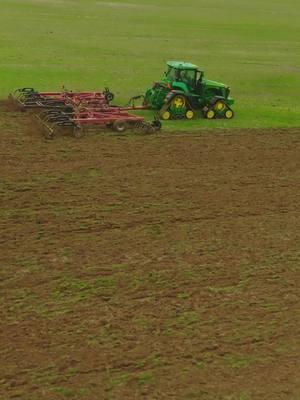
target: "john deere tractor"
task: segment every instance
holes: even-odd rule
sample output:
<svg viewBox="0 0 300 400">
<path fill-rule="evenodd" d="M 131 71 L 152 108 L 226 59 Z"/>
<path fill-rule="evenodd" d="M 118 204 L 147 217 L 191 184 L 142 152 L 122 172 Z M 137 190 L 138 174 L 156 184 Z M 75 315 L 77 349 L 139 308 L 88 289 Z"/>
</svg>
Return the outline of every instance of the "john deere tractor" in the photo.
<svg viewBox="0 0 300 400">
<path fill-rule="evenodd" d="M 168 61 L 164 78 L 160 81 L 154 83 L 153 87 L 147 90 L 144 99 L 144 106 L 158 110 L 160 118 L 165 120 L 172 119 L 190 119 L 194 118 L 196 110 L 200 110 L 205 118 L 209 119 L 218 118 L 224 118 L 231 119 L 234 114 L 231 106 L 235 101 L 229 96 L 230 92 L 230 88 L 224 84 L 209 80 L 204 77 L 204 72 L 195 65 L 189 63 L 174 61 Z"/>
</svg>

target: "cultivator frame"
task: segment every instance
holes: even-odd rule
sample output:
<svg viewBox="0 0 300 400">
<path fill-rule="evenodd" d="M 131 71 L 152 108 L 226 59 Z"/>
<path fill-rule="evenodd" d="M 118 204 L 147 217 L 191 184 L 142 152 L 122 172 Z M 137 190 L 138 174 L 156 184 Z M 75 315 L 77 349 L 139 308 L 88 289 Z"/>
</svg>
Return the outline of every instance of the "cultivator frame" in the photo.
<svg viewBox="0 0 300 400">
<path fill-rule="evenodd" d="M 101 110 L 95 109 L 85 109 L 81 111 L 74 111 L 70 112 L 62 110 L 45 110 L 38 114 L 37 117 L 46 131 L 46 137 L 50 139 L 54 138 L 58 133 L 67 132 L 76 137 L 84 136 L 87 129 L 98 127 L 106 127 L 118 133 L 123 133 L 128 129 L 136 130 L 145 133 L 153 133 L 161 129 L 161 124 L 159 120 L 155 120 L 151 122 L 146 122 L 144 117 L 133 115 L 117 107 L 110 107 Z"/>
<path fill-rule="evenodd" d="M 76 92 L 64 90 L 60 92 L 39 92 L 32 88 L 22 88 L 17 90 L 9 96 L 18 109 L 24 110 L 29 109 L 64 109 L 88 107 L 99 108 L 108 107 L 110 102 L 113 100 L 114 96 L 107 87 L 103 92 Z"/>
<path fill-rule="evenodd" d="M 77 137 L 83 136 L 87 129 L 98 127 L 107 127 L 117 132 L 121 133 L 125 132 L 128 128 L 145 133 L 151 133 L 161 129 L 161 122 L 157 119 L 151 122 L 146 122 L 144 117 L 131 114 L 127 112 L 135 107 L 127 107 L 121 108 L 110 104 L 114 96 L 107 87 L 103 92 L 75 92 L 63 90 L 62 92 L 39 92 L 32 88 L 22 88 L 16 90 L 10 97 L 19 110 L 32 110 L 45 129 L 47 138 L 52 138 L 59 132 L 67 132 Z"/>
</svg>

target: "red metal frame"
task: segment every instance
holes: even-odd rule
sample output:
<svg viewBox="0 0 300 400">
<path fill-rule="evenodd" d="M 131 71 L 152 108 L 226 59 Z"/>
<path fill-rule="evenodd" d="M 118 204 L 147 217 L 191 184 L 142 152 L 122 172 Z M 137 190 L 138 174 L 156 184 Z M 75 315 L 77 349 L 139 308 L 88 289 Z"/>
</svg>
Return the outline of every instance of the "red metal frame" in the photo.
<svg viewBox="0 0 300 400">
<path fill-rule="evenodd" d="M 88 110 L 76 112 L 72 119 L 75 123 L 81 126 L 84 125 L 106 125 L 111 124 L 117 120 L 121 120 L 127 122 L 133 122 L 144 121 L 144 117 L 140 116 L 133 115 L 116 107 L 110 107 L 101 111 L 93 110 Z"/>
<path fill-rule="evenodd" d="M 58 128 L 73 128 L 74 132 L 81 129 L 79 128 L 97 126 L 108 126 L 119 132 L 123 132 L 128 127 L 140 129 L 144 131 L 155 130 L 160 129 L 154 121 L 152 123 L 146 122 L 144 116 L 139 116 L 129 113 L 128 110 L 143 109 L 146 107 L 140 106 L 135 107 L 134 104 L 124 107 L 113 106 L 109 105 L 109 101 L 113 98 L 113 94 L 106 88 L 104 92 L 70 92 L 66 91 L 58 92 L 36 92 L 34 89 L 28 88 L 16 90 L 17 96 L 14 98 L 25 108 L 44 109 L 44 111 L 36 115 L 53 137 L 54 131 Z"/>
<path fill-rule="evenodd" d="M 102 92 L 38 92 L 41 97 L 54 99 L 64 101 L 68 104 L 75 106 L 86 105 L 104 106 L 108 104 L 107 100 L 105 96 Z"/>
<path fill-rule="evenodd" d="M 66 106 L 70 106 L 75 108 L 88 107 L 109 107 L 109 102 L 107 95 L 112 94 L 108 91 L 102 92 L 74 92 L 70 91 L 54 92 L 38 92 L 33 89 L 17 89 L 14 94 L 10 96 L 24 109 L 29 108 L 51 108 L 55 107 L 58 108 L 62 105 L 56 105 L 55 102 L 61 102 Z"/>
</svg>

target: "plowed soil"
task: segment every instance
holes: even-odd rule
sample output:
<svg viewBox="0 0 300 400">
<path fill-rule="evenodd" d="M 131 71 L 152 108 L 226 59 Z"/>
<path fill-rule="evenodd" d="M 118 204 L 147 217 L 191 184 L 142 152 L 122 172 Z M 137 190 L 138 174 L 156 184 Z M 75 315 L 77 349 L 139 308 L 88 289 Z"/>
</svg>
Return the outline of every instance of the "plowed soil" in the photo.
<svg viewBox="0 0 300 400">
<path fill-rule="evenodd" d="M 1 281 L 1 356 L 0 399 L 64 399 L 107 400 L 111 399 L 300 400 L 300 360 L 299 279 L 300 253 L 300 130 L 283 130 L 205 131 L 198 134 L 173 134 L 116 136 L 105 132 L 78 139 L 63 136 L 48 142 L 32 125 L 28 114 L 8 111 L 2 106 L 0 113 L 1 197 L 0 275 Z"/>
</svg>

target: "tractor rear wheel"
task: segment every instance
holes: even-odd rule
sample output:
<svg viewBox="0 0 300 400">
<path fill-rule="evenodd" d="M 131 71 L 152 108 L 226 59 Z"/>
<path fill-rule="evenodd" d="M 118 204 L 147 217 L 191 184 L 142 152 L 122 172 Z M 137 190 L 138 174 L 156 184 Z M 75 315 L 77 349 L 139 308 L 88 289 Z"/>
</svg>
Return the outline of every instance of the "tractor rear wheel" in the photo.
<svg viewBox="0 0 300 400">
<path fill-rule="evenodd" d="M 113 130 L 120 133 L 125 132 L 127 128 L 127 124 L 126 121 L 122 120 L 117 120 L 113 122 L 112 127 Z"/>
</svg>

